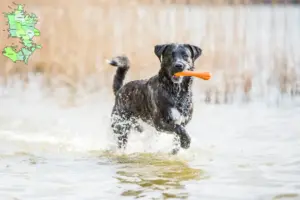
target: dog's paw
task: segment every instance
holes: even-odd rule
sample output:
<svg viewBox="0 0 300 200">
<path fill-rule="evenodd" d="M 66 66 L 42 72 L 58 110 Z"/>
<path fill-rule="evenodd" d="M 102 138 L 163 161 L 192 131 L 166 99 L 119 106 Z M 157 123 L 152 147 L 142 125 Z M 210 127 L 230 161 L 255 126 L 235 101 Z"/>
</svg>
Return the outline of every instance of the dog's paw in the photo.
<svg viewBox="0 0 300 200">
<path fill-rule="evenodd" d="M 189 135 L 187 134 L 183 135 L 180 137 L 180 144 L 181 148 L 186 149 L 188 149 L 190 147 L 191 139 Z"/>
</svg>

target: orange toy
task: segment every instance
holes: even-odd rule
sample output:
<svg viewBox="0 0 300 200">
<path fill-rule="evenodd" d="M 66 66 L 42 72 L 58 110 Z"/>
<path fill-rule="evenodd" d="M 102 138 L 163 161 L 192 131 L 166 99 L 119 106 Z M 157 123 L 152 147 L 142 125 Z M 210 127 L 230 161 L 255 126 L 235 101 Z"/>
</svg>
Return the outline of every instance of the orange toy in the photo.
<svg viewBox="0 0 300 200">
<path fill-rule="evenodd" d="M 209 72 L 201 72 L 187 71 L 183 71 L 181 72 L 176 73 L 173 75 L 178 76 L 192 76 L 203 79 L 204 80 L 209 80 L 211 77 L 211 73 Z"/>
</svg>

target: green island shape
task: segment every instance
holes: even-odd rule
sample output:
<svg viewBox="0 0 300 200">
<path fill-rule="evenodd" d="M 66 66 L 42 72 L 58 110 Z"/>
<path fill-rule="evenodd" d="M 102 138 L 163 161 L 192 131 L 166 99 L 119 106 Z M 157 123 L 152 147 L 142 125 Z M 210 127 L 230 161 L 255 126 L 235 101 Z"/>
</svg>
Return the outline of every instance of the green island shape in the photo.
<svg viewBox="0 0 300 200">
<path fill-rule="evenodd" d="M 8 46 L 3 49 L 2 54 L 7 57 L 14 62 L 21 61 L 25 62 L 27 64 L 30 57 L 36 49 L 41 49 L 42 47 L 41 45 L 35 44 L 32 40 L 34 36 L 40 36 L 40 31 L 34 27 L 38 21 L 36 14 L 29 14 L 24 11 L 24 5 L 17 5 L 16 9 L 9 13 L 3 13 L 8 22 L 9 30 L 8 28 L 9 37 L 16 38 L 20 38 L 22 46 L 20 50 L 17 50 L 17 46 Z"/>
</svg>

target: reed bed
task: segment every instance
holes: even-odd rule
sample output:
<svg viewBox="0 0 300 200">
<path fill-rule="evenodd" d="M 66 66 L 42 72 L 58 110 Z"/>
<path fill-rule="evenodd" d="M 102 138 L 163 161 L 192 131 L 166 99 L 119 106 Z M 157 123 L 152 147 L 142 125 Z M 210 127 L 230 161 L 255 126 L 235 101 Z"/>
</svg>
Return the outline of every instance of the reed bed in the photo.
<svg viewBox="0 0 300 200">
<path fill-rule="evenodd" d="M 246 102 L 258 96 L 268 96 L 270 89 L 275 87 L 281 95 L 295 96 L 300 95 L 299 48 L 300 28 L 298 23 L 300 19 L 299 8 L 295 5 L 280 5 L 254 6 L 248 1 L 227 1 L 167 0 L 162 2 L 158 0 L 126 1 L 118 1 L 90 0 L 86 1 L 74 0 L 59 1 L 55 0 L 50 1 L 24 0 L 25 10 L 35 13 L 39 19 L 37 27 L 41 32 L 41 36 L 33 38 L 35 42 L 43 46 L 42 50 L 37 50 L 30 59 L 28 65 L 20 62 L 14 63 L 0 55 L 0 79 L 3 85 L 13 84 L 12 77 L 18 76 L 24 83 L 24 88 L 30 79 L 29 74 L 40 74 L 43 78 L 43 86 L 53 90 L 65 85 L 74 95 L 80 89 L 92 92 L 110 88 L 114 73 L 114 69 L 106 64 L 105 60 L 116 55 L 125 54 L 130 58 L 132 65 L 127 80 L 146 78 L 155 74 L 159 68 L 159 62 L 153 52 L 154 45 L 169 42 L 179 42 L 192 43 L 199 46 L 203 49 L 203 55 L 196 63 L 197 70 L 213 72 L 214 78 L 210 81 L 196 81 L 195 91 L 200 94 L 200 100 L 209 103 L 229 103 L 235 101 L 237 93 Z M 0 31 L 0 48 L 12 43 L 18 44 L 18 39 L 7 38 L 7 32 Z M 4 12 L 9 11 L 7 5 L 13 6 L 12 1 L 2 0 L 0 4 L 1 8 Z M 6 27 L 4 17 L 2 14 L 0 19 L 1 27 Z"/>
</svg>

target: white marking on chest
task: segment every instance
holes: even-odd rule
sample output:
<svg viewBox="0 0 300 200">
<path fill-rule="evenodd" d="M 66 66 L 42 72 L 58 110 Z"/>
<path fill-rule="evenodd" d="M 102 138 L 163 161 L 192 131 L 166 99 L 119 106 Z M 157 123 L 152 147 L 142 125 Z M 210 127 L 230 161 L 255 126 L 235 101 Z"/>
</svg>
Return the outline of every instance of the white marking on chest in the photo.
<svg viewBox="0 0 300 200">
<path fill-rule="evenodd" d="M 186 121 L 186 117 L 185 117 L 182 115 L 181 114 L 178 110 L 179 109 L 173 108 L 171 108 L 171 117 L 175 122 L 175 123 L 179 125 L 184 122 Z"/>
</svg>

